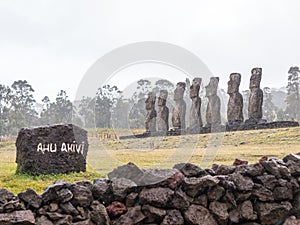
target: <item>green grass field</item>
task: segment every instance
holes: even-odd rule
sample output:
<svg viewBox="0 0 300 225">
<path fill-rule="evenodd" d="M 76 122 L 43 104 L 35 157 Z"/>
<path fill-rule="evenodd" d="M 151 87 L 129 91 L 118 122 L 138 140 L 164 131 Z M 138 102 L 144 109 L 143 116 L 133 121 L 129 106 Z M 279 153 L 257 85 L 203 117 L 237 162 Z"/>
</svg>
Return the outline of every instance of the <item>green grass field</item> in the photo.
<svg viewBox="0 0 300 225">
<path fill-rule="evenodd" d="M 261 156 L 277 157 L 281 158 L 287 154 L 300 152 L 300 128 L 285 128 L 279 129 L 250 131 L 230 132 L 215 134 L 190 135 L 167 137 L 156 137 L 140 139 L 114 140 L 110 140 L 100 141 L 98 136 L 91 132 L 89 139 L 88 167 L 86 172 L 68 174 L 32 176 L 24 174 L 16 174 L 15 154 L 16 155 L 14 142 L 0 142 L 0 187 L 9 189 L 15 193 L 21 192 L 30 187 L 36 190 L 37 192 L 42 193 L 45 187 L 57 180 L 66 180 L 72 182 L 83 180 L 88 180 L 92 181 L 95 178 L 106 177 L 107 173 L 117 166 L 130 162 L 132 162 L 143 168 L 170 168 L 175 164 L 181 162 L 191 162 L 205 168 L 210 167 L 213 163 L 224 164 L 232 164 L 235 158 L 247 160 L 251 163 L 257 162 Z"/>
</svg>

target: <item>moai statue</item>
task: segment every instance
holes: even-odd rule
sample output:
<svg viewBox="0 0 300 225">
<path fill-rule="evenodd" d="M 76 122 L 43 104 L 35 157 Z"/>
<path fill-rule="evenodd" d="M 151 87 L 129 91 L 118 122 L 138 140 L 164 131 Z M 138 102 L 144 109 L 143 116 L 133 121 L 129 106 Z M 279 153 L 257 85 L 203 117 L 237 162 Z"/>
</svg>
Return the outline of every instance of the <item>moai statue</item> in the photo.
<svg viewBox="0 0 300 225">
<path fill-rule="evenodd" d="M 185 100 L 184 102 L 183 97 L 186 85 L 184 82 L 178 82 L 176 86 L 176 88 L 174 92 L 174 98 L 175 104 L 172 113 L 172 124 L 175 130 L 181 130 L 186 128 L 185 123 L 186 105 Z"/>
<path fill-rule="evenodd" d="M 148 97 L 145 102 L 146 103 L 146 107 L 147 113 L 145 123 L 146 133 L 151 133 L 156 132 L 156 121 L 157 113 L 155 109 L 155 103 L 156 97 L 154 92 L 149 92 L 148 95 Z"/>
<path fill-rule="evenodd" d="M 228 88 L 227 93 L 230 95 L 227 108 L 227 117 L 228 123 L 227 123 L 229 130 L 237 130 L 243 121 L 244 120 L 243 115 L 243 98 L 241 94 L 239 92 L 239 88 L 241 80 L 241 75 L 238 73 L 234 73 L 230 74 L 230 79 L 228 82 Z"/>
<path fill-rule="evenodd" d="M 190 87 L 190 97 L 192 101 L 192 104 L 190 109 L 189 120 L 189 132 L 192 133 L 200 133 L 201 130 L 203 125 L 201 114 L 201 98 L 199 97 L 199 93 L 200 87 L 202 80 L 201 78 L 194 78 Z"/>
<path fill-rule="evenodd" d="M 258 123 L 262 118 L 262 112 L 263 96 L 263 92 L 260 88 L 260 85 L 262 73 L 262 68 L 255 68 L 251 70 L 250 87 L 250 93 L 248 109 L 248 115 L 249 119 L 245 122 L 256 123 Z"/>
<path fill-rule="evenodd" d="M 169 128 L 169 109 L 166 105 L 168 94 L 167 90 L 161 90 L 160 93 L 160 95 L 158 99 L 158 105 L 159 109 L 157 117 L 157 128 L 158 132 L 165 135 L 168 132 Z"/>
<path fill-rule="evenodd" d="M 219 77 L 211 77 L 210 80 L 209 84 L 205 87 L 206 89 L 206 97 L 208 98 L 208 102 L 206 114 L 206 119 L 207 123 L 206 126 L 210 132 L 212 127 L 213 129 L 212 133 L 216 129 L 221 125 L 221 120 L 220 109 L 221 105 L 220 103 L 220 99 L 217 94 L 217 90 L 219 81 Z"/>
</svg>

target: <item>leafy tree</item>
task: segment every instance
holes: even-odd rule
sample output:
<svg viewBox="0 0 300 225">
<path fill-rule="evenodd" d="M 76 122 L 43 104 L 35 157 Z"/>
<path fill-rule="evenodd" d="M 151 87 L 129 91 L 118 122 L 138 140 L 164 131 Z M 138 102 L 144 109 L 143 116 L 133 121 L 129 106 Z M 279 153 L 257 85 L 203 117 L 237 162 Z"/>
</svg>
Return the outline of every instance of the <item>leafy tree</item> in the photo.
<svg viewBox="0 0 300 225">
<path fill-rule="evenodd" d="M 157 86 L 158 91 L 161 90 L 167 90 L 169 95 L 173 93 L 174 89 L 174 84 L 171 82 L 165 79 L 159 79 L 161 80 L 157 80 L 155 83 L 156 88 Z"/>
<path fill-rule="evenodd" d="M 299 78 L 299 74 L 300 72 L 299 67 L 291 67 L 288 72 L 288 80 L 287 91 L 286 104 L 287 102 L 286 112 L 288 115 L 290 119 L 299 119 L 300 117 L 299 113 L 300 107 L 299 85 L 300 80 Z"/>
<path fill-rule="evenodd" d="M 130 127 L 133 128 L 140 128 L 144 127 L 144 123 L 146 115 L 145 105 L 145 101 L 147 97 L 147 94 L 151 91 L 153 91 L 151 84 L 151 81 L 144 79 L 140 79 L 142 80 L 137 81 L 137 91 L 135 91 L 132 97 L 129 101 L 129 103 L 131 106 L 129 113 Z"/>
<path fill-rule="evenodd" d="M 117 86 L 104 85 L 102 88 L 99 88 L 96 94 L 95 105 L 95 117 L 96 127 L 111 127 L 111 116 L 112 108 L 116 102 L 116 100 L 120 97 L 121 93 Z"/>
<path fill-rule="evenodd" d="M 12 97 L 11 93 L 11 89 L 7 86 L 5 86 L 0 84 L 0 136 L 7 134 L 8 130 L 9 114 L 11 105 L 10 102 Z"/>
<path fill-rule="evenodd" d="M 278 111 L 277 109 L 277 115 L 276 113 L 277 121 L 283 121 L 288 119 L 285 112 L 281 107 Z"/>
<path fill-rule="evenodd" d="M 42 100 L 43 105 L 43 109 L 40 115 L 40 124 L 43 125 L 50 124 L 51 122 L 51 117 L 52 113 L 50 113 L 50 108 L 51 104 L 50 100 L 48 96 L 45 96 Z"/>
<path fill-rule="evenodd" d="M 55 122 L 58 123 L 71 123 L 72 121 L 72 116 L 75 108 L 72 103 L 68 98 L 66 91 L 62 90 L 57 95 L 55 104 L 52 104 L 52 108 L 53 106 L 55 110 Z"/>
<path fill-rule="evenodd" d="M 10 129 L 12 133 L 15 133 L 22 127 L 37 125 L 37 113 L 34 108 L 35 100 L 33 96 L 34 89 L 32 87 L 26 80 L 18 80 L 13 83 L 11 87 L 12 89 L 11 108 L 12 108 L 11 112 L 9 116 Z"/>
<path fill-rule="evenodd" d="M 79 114 L 83 119 L 83 123 L 84 127 L 88 128 L 92 128 L 95 127 L 95 99 L 90 97 L 86 97 L 84 95 L 80 102 L 79 107 Z"/>
<path fill-rule="evenodd" d="M 43 109 L 40 116 L 40 122 L 42 125 L 58 123 L 70 123 L 72 122 L 73 114 L 75 114 L 75 108 L 72 103 L 68 98 L 66 91 L 62 90 L 57 94 L 57 96 L 55 102 L 50 102 L 49 96 L 45 96 L 42 101 L 43 103 Z"/>
<path fill-rule="evenodd" d="M 243 106 L 243 111 L 244 119 L 247 119 L 248 117 L 248 110 L 249 100 L 250 94 L 250 90 L 244 90 L 246 91 L 242 91 L 243 101 L 244 105 Z"/>
<path fill-rule="evenodd" d="M 274 120 L 276 116 L 276 110 L 277 110 L 272 100 L 272 93 L 270 88 L 268 87 L 264 87 L 263 90 L 263 99 L 264 97 L 263 104 L 263 117 L 268 121 L 274 121 Z"/>
<path fill-rule="evenodd" d="M 129 101 L 121 97 L 116 100 L 116 104 L 114 106 L 112 110 L 112 126 L 116 128 L 129 128 L 130 124 L 129 123 L 129 111 L 130 105 Z"/>
</svg>

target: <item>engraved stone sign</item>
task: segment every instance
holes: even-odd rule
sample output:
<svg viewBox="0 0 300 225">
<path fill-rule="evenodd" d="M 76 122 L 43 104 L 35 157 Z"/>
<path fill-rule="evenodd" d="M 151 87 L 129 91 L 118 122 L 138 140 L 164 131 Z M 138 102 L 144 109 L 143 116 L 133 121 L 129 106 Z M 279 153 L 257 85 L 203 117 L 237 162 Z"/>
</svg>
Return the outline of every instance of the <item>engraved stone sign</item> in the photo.
<svg viewBox="0 0 300 225">
<path fill-rule="evenodd" d="M 87 131 L 72 124 L 61 124 L 55 125 L 32 128 L 22 128 L 19 132 L 16 142 L 17 151 L 16 162 L 18 171 L 36 175 L 39 174 L 47 174 L 64 173 L 86 171 L 86 159 L 88 148 Z"/>
</svg>

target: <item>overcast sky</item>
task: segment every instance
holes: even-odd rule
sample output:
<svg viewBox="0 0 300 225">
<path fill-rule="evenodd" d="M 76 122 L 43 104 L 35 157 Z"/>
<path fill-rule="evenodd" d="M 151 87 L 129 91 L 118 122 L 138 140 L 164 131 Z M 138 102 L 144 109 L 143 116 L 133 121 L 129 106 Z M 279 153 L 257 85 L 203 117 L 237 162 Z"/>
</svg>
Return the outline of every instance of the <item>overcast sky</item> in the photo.
<svg viewBox="0 0 300 225">
<path fill-rule="evenodd" d="M 277 87 L 285 86 L 287 82 L 287 72 L 290 66 L 300 65 L 300 0 L 292 0 L 170 0 L 94 0 L 0 0 L 0 84 L 11 85 L 14 80 L 27 80 L 34 88 L 37 101 L 41 101 L 42 97 L 48 95 L 52 101 L 61 89 L 65 89 L 70 97 L 74 98 L 78 86 L 87 69 L 98 59 L 112 50 L 121 46 L 135 42 L 146 41 L 159 41 L 166 42 L 180 46 L 196 54 L 208 67 L 213 74 L 220 77 L 220 86 L 225 88 L 230 72 L 240 72 L 242 76 L 241 90 L 248 88 L 250 72 L 253 67 L 263 67 L 262 86 Z M 152 75 L 159 76 L 153 67 L 143 68 L 146 77 Z M 130 76 L 135 76 L 133 69 Z M 137 70 L 137 75 L 142 71 Z"/>
</svg>

